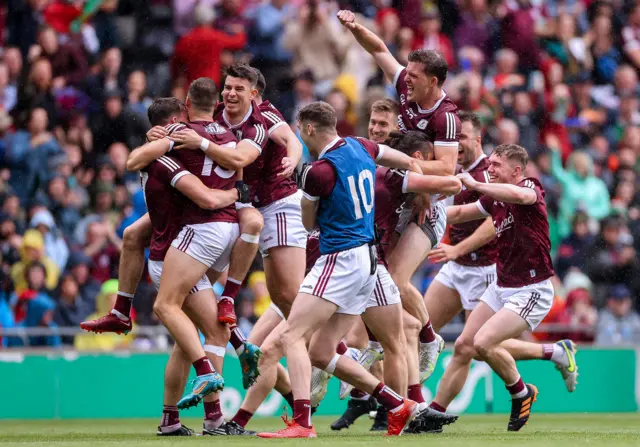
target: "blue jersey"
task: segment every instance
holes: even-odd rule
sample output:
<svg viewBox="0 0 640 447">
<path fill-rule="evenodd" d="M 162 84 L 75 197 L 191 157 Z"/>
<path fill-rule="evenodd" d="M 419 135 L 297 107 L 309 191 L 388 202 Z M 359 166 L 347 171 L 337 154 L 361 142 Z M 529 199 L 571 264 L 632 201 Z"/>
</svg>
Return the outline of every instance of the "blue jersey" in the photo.
<svg viewBox="0 0 640 447">
<path fill-rule="evenodd" d="M 360 246 L 374 241 L 374 197 L 376 164 L 364 145 L 355 138 L 346 138 L 341 146 L 322 155 L 319 159 L 328 161 L 334 168 L 336 175 L 336 183 L 330 195 L 326 197 L 321 198 L 316 218 L 320 231 L 320 253 L 324 255 L 346 250 Z"/>
</svg>

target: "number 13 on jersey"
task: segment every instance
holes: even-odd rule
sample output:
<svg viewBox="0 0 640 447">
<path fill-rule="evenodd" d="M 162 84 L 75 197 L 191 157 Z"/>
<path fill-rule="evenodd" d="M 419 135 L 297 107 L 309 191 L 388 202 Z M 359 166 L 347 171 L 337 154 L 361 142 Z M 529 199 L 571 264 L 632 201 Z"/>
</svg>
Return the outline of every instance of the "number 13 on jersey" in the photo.
<svg viewBox="0 0 640 447">
<path fill-rule="evenodd" d="M 362 219 L 364 214 L 369 214 L 372 212 L 374 205 L 374 181 L 372 172 L 368 170 L 363 170 L 359 172 L 356 188 L 356 181 L 354 176 L 349 176 L 348 178 L 349 188 L 353 202 L 355 215 L 356 219 Z M 368 186 L 369 194 L 367 195 L 367 186 Z M 368 183 L 366 187 L 365 183 Z"/>
</svg>

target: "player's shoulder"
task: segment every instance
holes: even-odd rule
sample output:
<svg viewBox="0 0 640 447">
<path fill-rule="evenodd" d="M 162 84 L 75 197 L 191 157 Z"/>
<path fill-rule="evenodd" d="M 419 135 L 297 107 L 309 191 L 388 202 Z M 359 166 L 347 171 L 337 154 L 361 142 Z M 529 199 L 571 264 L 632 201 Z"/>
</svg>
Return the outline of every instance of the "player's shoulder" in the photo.
<svg viewBox="0 0 640 447">
<path fill-rule="evenodd" d="M 245 123 L 253 125 L 260 124 L 265 125 L 265 119 L 262 112 L 263 112 L 261 108 L 257 105 L 255 101 L 251 101 L 251 112 Z"/>
<path fill-rule="evenodd" d="M 222 114 L 224 110 L 224 104 L 223 102 L 219 102 L 216 106 L 213 114 L 214 118 L 221 118 Z"/>
<path fill-rule="evenodd" d="M 167 135 L 171 135 L 175 132 L 188 128 L 189 128 L 188 124 L 183 122 L 178 122 L 174 123 L 171 123 L 165 126 L 166 132 L 167 130 Z"/>
<path fill-rule="evenodd" d="M 273 127 L 277 124 L 285 121 L 284 117 L 276 107 L 268 101 L 264 101 L 258 106 L 263 119 L 265 124 L 269 127 Z"/>
<path fill-rule="evenodd" d="M 524 187 L 532 189 L 538 188 L 542 190 L 543 189 L 542 185 L 538 179 L 534 177 L 524 177 L 518 184 L 518 186 Z"/>
</svg>

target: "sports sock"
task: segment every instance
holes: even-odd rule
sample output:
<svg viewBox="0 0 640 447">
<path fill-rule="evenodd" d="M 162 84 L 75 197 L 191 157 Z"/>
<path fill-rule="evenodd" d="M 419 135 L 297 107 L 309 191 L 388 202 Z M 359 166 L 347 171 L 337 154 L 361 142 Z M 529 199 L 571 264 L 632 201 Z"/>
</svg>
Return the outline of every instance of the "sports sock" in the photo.
<svg viewBox="0 0 640 447">
<path fill-rule="evenodd" d="M 294 400 L 294 415 L 293 419 L 300 425 L 306 428 L 312 428 L 311 419 L 311 407 L 310 400 L 301 399 L 299 400 Z"/>
<path fill-rule="evenodd" d="M 340 355 L 344 355 L 347 352 L 348 348 L 346 344 L 342 341 L 337 345 L 336 352 L 336 353 Z"/>
<path fill-rule="evenodd" d="M 354 388 L 350 393 L 350 397 L 355 400 L 367 400 L 371 397 L 370 396 L 369 394 L 363 391 Z"/>
<path fill-rule="evenodd" d="M 294 397 L 292 391 L 290 392 L 282 395 L 282 396 L 289 405 L 293 411 L 294 405 Z"/>
<path fill-rule="evenodd" d="M 505 386 L 511 395 L 512 398 L 523 398 L 528 394 L 528 390 L 523 381 L 520 376 L 515 383 Z"/>
<path fill-rule="evenodd" d="M 242 281 L 238 280 L 234 278 L 228 277 L 223 291 L 221 295 L 221 300 L 226 299 L 230 300 L 233 303 L 241 287 Z"/>
<path fill-rule="evenodd" d="M 421 330 L 419 334 L 419 341 L 422 343 L 430 343 L 434 341 L 436 336 L 435 332 L 434 332 L 430 321 L 428 321 L 424 327 Z"/>
<path fill-rule="evenodd" d="M 428 406 L 431 408 L 437 411 L 445 413 L 447 408 L 439 404 L 435 401 L 431 401 L 433 402 Z"/>
<path fill-rule="evenodd" d="M 233 326 L 232 330 L 231 328 L 230 342 L 238 355 L 242 353 L 244 349 L 244 343 L 246 342 L 246 338 L 238 326 Z"/>
<path fill-rule="evenodd" d="M 382 382 L 380 382 L 374 391 L 372 395 L 376 398 L 378 402 L 382 405 L 388 410 L 394 413 L 403 408 L 404 402 L 401 396 L 400 396 L 392 390 Z"/>
<path fill-rule="evenodd" d="M 212 402 L 204 402 L 205 418 L 207 420 L 217 420 L 222 417 L 222 413 L 221 408 L 220 401 L 219 399 Z"/>
<path fill-rule="evenodd" d="M 554 343 L 555 344 L 543 344 L 543 360 L 550 360 L 556 364 L 563 366 L 569 366 L 569 360 L 567 355 L 564 349 L 560 346 Z"/>
<path fill-rule="evenodd" d="M 244 428 L 252 417 L 253 413 L 247 411 L 241 408 L 240 408 L 236 414 L 231 420 Z"/>
<path fill-rule="evenodd" d="M 112 313 L 117 316 L 122 320 L 127 321 L 130 317 L 131 308 L 134 295 L 129 293 L 118 291 L 116 301 L 114 305 Z"/>
<path fill-rule="evenodd" d="M 197 376 L 200 376 L 213 373 L 214 370 L 208 358 L 205 356 L 192 363 L 196 371 Z"/>
<path fill-rule="evenodd" d="M 179 427 L 180 423 L 179 412 L 176 406 L 169 406 L 165 405 L 163 408 L 161 423 L 161 428 L 170 428 L 172 429 L 167 431 L 172 431 Z"/>
<path fill-rule="evenodd" d="M 414 384 L 408 386 L 408 393 L 407 395 L 408 399 L 412 400 L 419 404 L 425 402 L 422 393 L 422 388 L 420 384 Z"/>
</svg>

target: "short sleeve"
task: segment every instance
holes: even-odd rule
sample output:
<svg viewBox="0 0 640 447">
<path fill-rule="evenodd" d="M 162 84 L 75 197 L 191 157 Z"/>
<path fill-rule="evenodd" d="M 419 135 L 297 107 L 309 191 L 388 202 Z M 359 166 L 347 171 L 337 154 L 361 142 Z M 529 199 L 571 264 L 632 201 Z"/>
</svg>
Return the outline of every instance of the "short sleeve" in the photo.
<svg viewBox="0 0 640 447">
<path fill-rule="evenodd" d="M 269 106 L 260 111 L 263 118 L 269 135 L 277 129 L 284 125 L 287 125 L 286 121 L 279 111 L 273 106 L 269 105 Z"/>
<path fill-rule="evenodd" d="M 180 123 L 173 123 L 166 126 L 165 127 L 168 133 L 167 132 L 167 137 L 171 136 L 172 134 L 176 132 L 187 128 L 186 124 Z M 172 151 L 175 143 L 173 140 L 170 140 L 170 144 L 168 152 Z"/>
<path fill-rule="evenodd" d="M 457 148 L 460 136 L 461 123 L 456 112 L 443 112 L 437 114 L 428 124 L 434 128 L 434 146 L 445 146 Z"/>
<path fill-rule="evenodd" d="M 406 81 L 405 83 L 406 67 L 400 67 L 394 76 L 393 83 L 394 86 L 398 95 L 406 95 L 407 91 Z"/>
<path fill-rule="evenodd" d="M 175 187 L 177 181 L 182 177 L 191 173 L 183 167 L 181 162 L 174 158 L 165 155 L 157 159 L 150 167 L 149 174 L 164 184 L 169 184 L 173 187 Z"/>
<path fill-rule="evenodd" d="M 373 159 L 377 162 L 382 156 L 385 150 L 379 144 L 367 139 L 358 137 L 357 140 L 362 144 Z"/>
<path fill-rule="evenodd" d="M 322 197 L 326 197 L 331 194 L 336 183 L 336 175 L 333 167 L 327 160 L 319 160 L 307 166 L 301 174 L 301 183 L 304 197 L 309 200 L 315 201 Z"/>
<path fill-rule="evenodd" d="M 386 187 L 390 191 L 400 191 L 403 193 L 407 193 L 407 189 L 409 174 L 406 170 L 389 169 L 386 174 L 384 178 L 384 183 Z"/>
<path fill-rule="evenodd" d="M 493 208 L 494 203 L 494 199 L 488 196 L 482 196 L 476 203 L 477 206 L 481 213 L 486 216 L 490 216 Z"/>
<path fill-rule="evenodd" d="M 538 181 L 530 178 L 526 178 L 517 185 L 521 187 L 529 188 L 535 191 L 537 198 L 537 202 L 544 201 L 544 191 L 542 187 Z"/>
<path fill-rule="evenodd" d="M 251 125 L 247 126 L 243 129 L 243 134 L 242 136 L 243 140 L 247 140 L 251 144 L 261 153 L 265 147 L 268 140 L 268 135 L 266 126 L 262 123 L 255 122 Z"/>
</svg>

